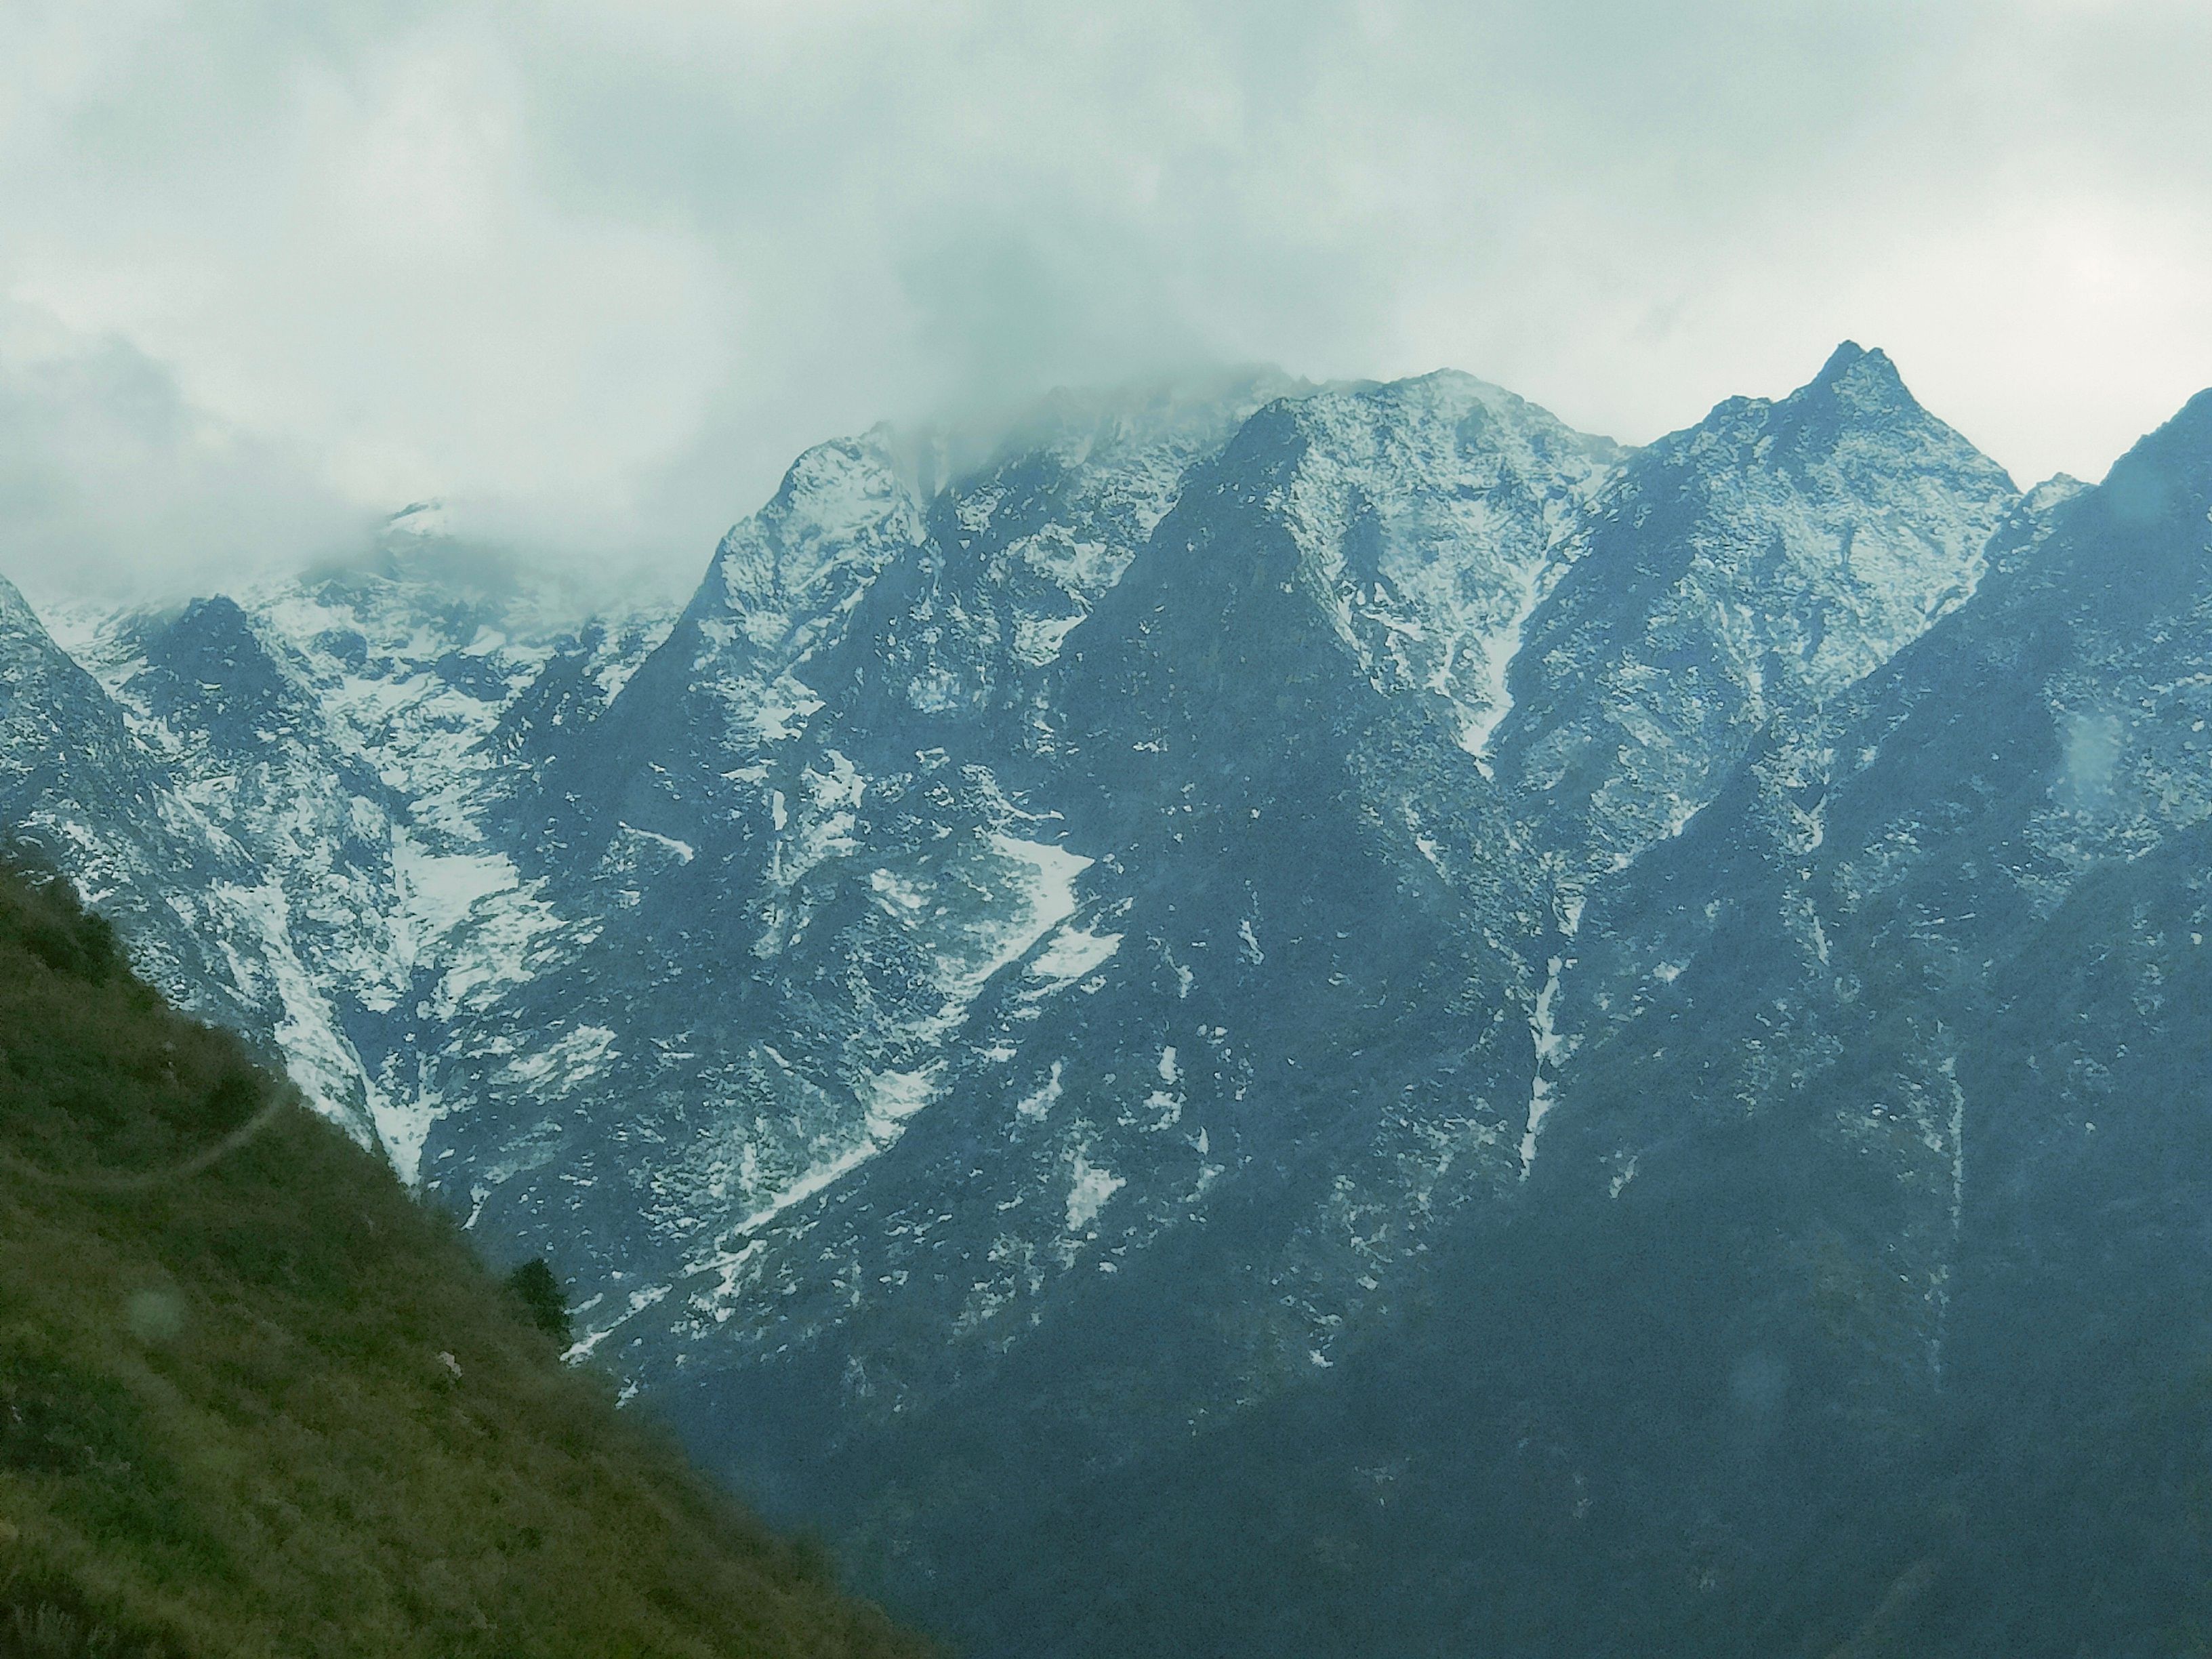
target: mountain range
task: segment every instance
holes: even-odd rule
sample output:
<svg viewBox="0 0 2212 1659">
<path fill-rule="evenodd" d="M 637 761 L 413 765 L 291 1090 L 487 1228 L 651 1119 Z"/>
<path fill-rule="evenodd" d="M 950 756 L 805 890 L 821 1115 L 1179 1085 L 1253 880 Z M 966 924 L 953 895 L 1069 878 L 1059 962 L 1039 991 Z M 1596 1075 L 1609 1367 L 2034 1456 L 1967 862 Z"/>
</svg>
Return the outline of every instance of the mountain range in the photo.
<svg viewBox="0 0 2212 1659">
<path fill-rule="evenodd" d="M 1315 387 L 1267 373 L 1042 403 L 987 454 L 888 428 L 814 447 L 722 542 L 687 606 L 576 620 L 413 508 L 361 561 L 180 608 L 32 610 L 0 584 L 0 817 L 67 869 L 168 994 L 282 1058 L 305 1093 L 506 1261 L 544 1255 L 574 1285 L 578 1345 L 774 1518 L 823 1529 L 874 1593 L 975 1655 L 2184 1653 L 2212 1638 L 2203 1449 L 2212 1442 L 2212 392 L 2194 401 L 2090 487 L 2061 477 L 2028 491 L 1917 402 L 1885 356 L 1847 343 L 1790 397 L 1726 401 L 1688 429 L 1627 449 L 1466 375 Z"/>
</svg>

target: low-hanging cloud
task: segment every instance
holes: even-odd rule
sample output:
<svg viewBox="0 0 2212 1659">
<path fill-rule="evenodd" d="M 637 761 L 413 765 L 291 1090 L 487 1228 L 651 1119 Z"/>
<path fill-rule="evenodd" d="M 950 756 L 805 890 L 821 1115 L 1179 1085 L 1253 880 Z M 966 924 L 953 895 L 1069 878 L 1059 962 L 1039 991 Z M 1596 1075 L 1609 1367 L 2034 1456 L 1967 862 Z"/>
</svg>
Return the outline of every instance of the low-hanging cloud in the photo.
<svg viewBox="0 0 2212 1659">
<path fill-rule="evenodd" d="M 234 429 L 188 404 L 167 369 L 122 339 L 73 337 L 40 317 L 0 307 L 0 568 L 36 595 L 143 590 L 149 570 L 185 583 L 233 581 L 360 545 L 370 529 L 371 517 L 322 482 L 310 457 L 289 451 L 281 442 Z"/>
<path fill-rule="evenodd" d="M 619 554 L 687 571 L 805 442 L 884 419 L 1006 404 L 1056 383 L 1117 380 L 1198 364 L 1267 360 L 1312 378 L 1398 375 L 1452 363 L 1515 387 L 1585 428 L 1646 440 L 1733 392 L 1786 390 L 1845 335 L 1887 345 L 1925 399 L 2027 479 L 2062 466 L 2090 474 L 2212 376 L 2212 105 L 2198 93 L 2212 17 L 2162 0 L 1435 3 L 1425 0 L 1132 0 L 1112 7 L 994 0 L 637 0 L 629 4 L 226 0 L 16 0 L 0 17 L 0 271 L 8 301 L 76 343 L 45 370 L 0 360 L 8 512 L 23 517 L 0 562 L 75 560 L 84 584 L 198 582 L 243 541 L 276 558 L 377 508 L 443 495 L 463 523 L 552 557 Z M 169 450 L 133 427 L 127 361 L 167 389 Z M 119 398 L 115 453 L 91 407 Z"/>
</svg>

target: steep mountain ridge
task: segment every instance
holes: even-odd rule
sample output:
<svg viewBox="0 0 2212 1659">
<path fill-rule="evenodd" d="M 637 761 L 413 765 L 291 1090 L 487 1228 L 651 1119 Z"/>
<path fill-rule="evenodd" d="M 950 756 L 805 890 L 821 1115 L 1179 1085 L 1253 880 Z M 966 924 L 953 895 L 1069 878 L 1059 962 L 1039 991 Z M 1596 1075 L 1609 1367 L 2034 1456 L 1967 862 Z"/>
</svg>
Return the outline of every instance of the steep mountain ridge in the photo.
<svg viewBox="0 0 2212 1659">
<path fill-rule="evenodd" d="M 1411 782 L 1425 738 L 1472 778 L 1452 702 L 1424 689 L 1408 728 L 1344 629 L 1339 591 L 1312 582 L 1311 502 L 1303 504 L 1307 548 L 1286 530 L 1285 488 L 1332 422 L 1374 422 L 1363 403 L 1435 410 L 1448 398 L 1388 392 L 1334 394 L 1264 410 L 1190 481 L 1121 580 L 1069 636 L 1046 702 L 1057 714 L 1050 774 L 1089 904 L 980 1002 L 950 1055 L 944 1097 L 896 1149 L 772 1232 L 752 1231 L 692 1316 L 855 1379 L 871 1417 L 906 1411 L 1022 1342 L 1042 1319 L 1073 1319 L 1154 1250 L 1180 1251 L 1223 1206 L 1249 1213 L 1262 1188 L 1281 1212 L 1265 1249 L 1244 1229 L 1218 1229 L 1240 1259 L 1192 1276 L 1189 1316 L 1210 1319 L 1224 1271 L 1307 1292 L 1261 1343 L 1224 1349 L 1229 1373 L 1185 1381 L 1189 1399 L 1275 1387 L 1249 1373 L 1254 1362 L 1310 1370 L 1379 1259 L 1317 1258 L 1309 1206 L 1338 1205 L 1350 1175 L 1322 1169 L 1321 1136 L 1348 1152 L 1384 1125 L 1392 1173 L 1431 1181 L 1472 1142 L 1497 1134 L 1455 1099 L 1401 1110 L 1432 1056 L 1316 1101 L 1300 1073 L 1341 1080 L 1361 1027 L 1382 1027 L 1393 986 L 1373 947 L 1389 927 L 1349 927 L 1363 899 L 1385 903 L 1404 874 L 1437 881 L 1405 830 L 1382 855 L 1362 849 L 1370 809 L 1343 755 L 1394 743 Z M 1572 460 L 1565 481 L 1516 475 L 1526 435 L 1468 426 L 1477 400 L 1450 389 L 1459 404 L 1415 440 L 1468 436 L 1470 465 L 1434 481 L 1406 518 L 1450 501 L 1463 513 L 1526 511 L 1500 555 L 1533 562 L 1545 545 L 1542 505 L 1602 471 L 1589 444 L 1530 410 L 1520 415 Z M 1279 885 L 1265 859 L 1288 841 L 1332 866 L 1344 884 L 1310 904 L 1295 870 Z M 921 1318 L 954 1338 L 926 1349 L 868 1333 Z M 883 1309 L 841 1310 L 844 1285 L 892 1283 Z M 1418 937 L 1464 957 L 1464 927 L 1448 918 Z M 1480 980 L 1461 988 L 1462 1015 L 1478 1007 Z M 1470 507 L 1470 472 L 1493 494 Z M 1268 1009 L 1296 1008 L 1302 1030 Z"/>
<path fill-rule="evenodd" d="M 1233 382 L 1221 404 L 1194 406 L 1170 398 L 1046 410 L 1038 449 L 1005 453 L 924 503 L 915 497 L 908 456 L 888 433 L 808 453 L 763 513 L 732 531 L 692 606 L 538 797 L 553 832 L 535 866 L 600 888 L 605 932 L 501 1011 L 501 1018 L 539 1019 L 618 1120 L 611 1125 L 580 1104 L 564 1123 L 539 1109 L 544 1079 L 520 1078 L 499 1107 L 453 1123 L 454 1157 L 496 1226 L 551 1239 L 649 1283 L 609 1304 L 615 1314 L 741 1249 L 743 1235 L 889 1147 L 940 1091 L 943 1047 L 988 981 L 1067 919 L 1083 860 L 1060 847 L 1049 809 L 1018 799 L 1040 743 L 1034 685 L 1066 631 L 1169 506 L 1187 457 L 1218 442 L 1278 380 Z M 606 1152 L 633 1136 L 672 1149 L 648 1161 Z M 649 1245 L 635 1224 L 641 1206 L 653 1218 Z"/>
</svg>

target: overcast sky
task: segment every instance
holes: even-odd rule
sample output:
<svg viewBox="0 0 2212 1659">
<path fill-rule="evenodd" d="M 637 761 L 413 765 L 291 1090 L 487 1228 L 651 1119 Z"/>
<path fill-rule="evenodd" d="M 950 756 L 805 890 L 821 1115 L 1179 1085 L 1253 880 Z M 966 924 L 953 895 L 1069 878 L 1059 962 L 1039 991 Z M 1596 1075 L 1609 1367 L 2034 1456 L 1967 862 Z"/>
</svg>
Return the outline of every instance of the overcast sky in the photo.
<svg viewBox="0 0 2212 1659">
<path fill-rule="evenodd" d="M 35 589 L 202 586 L 342 545 L 391 507 L 442 495 L 463 524 L 557 557 L 643 559 L 681 585 L 806 443 L 872 423 L 1210 362 L 1270 361 L 1310 377 L 1396 377 L 1449 364 L 1511 386 L 1582 428 L 1644 441 L 1735 392 L 1779 394 L 1809 376 L 1840 337 L 1887 348 L 1922 399 L 2027 482 L 2059 469 L 2090 476 L 2212 378 L 2212 8 L 2195 0 L 1029 0 L 349 3 L 337 0 L 5 0 L 0 6 L 0 569 Z"/>
</svg>

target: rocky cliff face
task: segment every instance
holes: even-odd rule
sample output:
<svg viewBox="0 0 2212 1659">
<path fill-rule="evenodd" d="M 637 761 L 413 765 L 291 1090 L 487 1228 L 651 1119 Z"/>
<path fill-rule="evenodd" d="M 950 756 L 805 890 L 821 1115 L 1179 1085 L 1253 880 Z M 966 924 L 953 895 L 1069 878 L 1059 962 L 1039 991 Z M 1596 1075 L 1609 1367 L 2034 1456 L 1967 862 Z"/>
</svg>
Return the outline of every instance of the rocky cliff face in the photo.
<svg viewBox="0 0 2212 1659">
<path fill-rule="evenodd" d="M 2208 417 L 2195 404 L 2092 489 L 2061 482 L 2029 495 L 1913 400 L 1886 357 L 1847 345 L 1790 398 L 1724 403 L 1696 427 L 1628 453 L 1465 376 L 1320 390 L 1253 379 L 1174 398 L 1062 400 L 980 461 L 881 432 L 809 451 L 766 508 L 731 532 L 682 616 L 555 627 L 512 591 L 435 580 L 438 543 L 394 534 L 382 565 L 159 617 L 76 618 L 64 635 L 94 678 L 8 609 L 7 805 L 170 951 L 164 972 L 283 1045 L 310 1085 L 503 1251 L 550 1254 L 578 1278 L 585 1348 L 613 1364 L 775 1510 L 834 1528 L 884 1588 L 987 1651 L 1746 1651 L 2004 1650 L 2000 1587 L 2055 1629 L 2119 1594 L 2063 1549 L 2007 1541 L 2035 1503 L 2181 1516 L 2156 1460 L 2196 1403 L 2167 1396 L 2198 1329 L 2203 1083 Z M 2173 1626 L 2189 1571 L 2172 1543 L 2147 1552 L 2140 1601 Z M 2081 1423 L 2149 1460 L 2104 1480 L 2064 1449 Z M 228 952 L 195 921 L 222 903 L 244 919 Z M 2132 1367 L 2118 1397 L 2084 1381 L 2115 1352 Z"/>
</svg>

